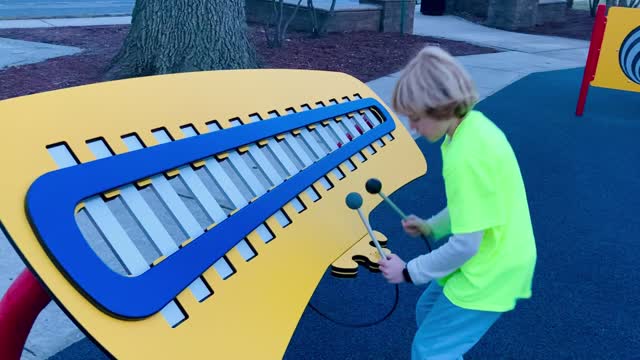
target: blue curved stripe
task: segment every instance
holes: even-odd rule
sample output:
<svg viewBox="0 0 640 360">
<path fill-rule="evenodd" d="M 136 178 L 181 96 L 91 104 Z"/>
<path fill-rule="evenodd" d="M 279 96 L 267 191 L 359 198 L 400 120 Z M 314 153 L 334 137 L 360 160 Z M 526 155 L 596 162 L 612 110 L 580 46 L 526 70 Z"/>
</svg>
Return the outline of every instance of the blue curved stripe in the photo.
<svg viewBox="0 0 640 360">
<path fill-rule="evenodd" d="M 351 102 L 294 114 L 202 135 L 90 162 L 44 174 L 31 185 L 26 197 L 26 208 L 31 224 L 44 248 L 60 270 L 87 298 L 104 311 L 121 318 L 142 318 L 152 315 L 160 310 L 214 263 L 274 213 L 323 176 L 374 141 L 395 129 L 395 124 L 387 110 L 372 98 Z M 336 150 L 265 194 L 193 241 L 187 246 L 144 273 L 134 277 L 123 276 L 111 270 L 92 250 L 77 226 L 74 216 L 75 206 L 85 199 L 210 156 L 321 121 L 371 107 L 376 108 L 386 121 Z"/>
<path fill-rule="evenodd" d="M 640 26 L 628 34 L 627 36 L 623 41 L 619 53 L 619 64 L 624 74 L 633 82 L 640 84 Z"/>
</svg>

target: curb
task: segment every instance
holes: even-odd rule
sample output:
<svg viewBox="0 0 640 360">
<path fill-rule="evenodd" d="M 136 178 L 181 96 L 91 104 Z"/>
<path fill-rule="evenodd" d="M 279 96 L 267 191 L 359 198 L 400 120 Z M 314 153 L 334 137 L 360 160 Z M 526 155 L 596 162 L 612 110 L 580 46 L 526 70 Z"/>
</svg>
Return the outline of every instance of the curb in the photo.
<svg viewBox="0 0 640 360">
<path fill-rule="evenodd" d="M 58 27 L 81 26 L 117 25 L 130 24 L 131 22 L 131 16 L 108 16 L 106 17 L 69 18 L 50 18 L 36 19 L 14 20 L 0 20 L 0 29 L 34 28 L 47 28 Z"/>
</svg>

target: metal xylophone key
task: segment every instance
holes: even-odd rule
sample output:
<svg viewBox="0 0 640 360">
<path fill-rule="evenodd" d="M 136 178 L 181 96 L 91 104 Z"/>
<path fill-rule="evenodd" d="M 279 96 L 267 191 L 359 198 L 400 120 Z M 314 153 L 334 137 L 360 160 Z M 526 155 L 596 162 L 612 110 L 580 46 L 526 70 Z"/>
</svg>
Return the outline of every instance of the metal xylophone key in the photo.
<svg viewBox="0 0 640 360">
<path fill-rule="evenodd" d="M 271 149 L 271 156 L 276 159 L 280 160 L 289 169 L 289 176 L 293 176 L 313 163 L 310 157 L 311 149 L 303 149 L 303 146 L 295 139 L 293 133 L 288 134 L 281 134 L 279 137 L 283 140 L 279 142 L 275 137 L 267 140 L 267 147 Z M 292 200 L 291 204 L 298 213 L 302 212 L 305 208 L 298 198 Z M 319 197 L 315 190 L 311 186 L 304 191 L 315 202 Z M 257 115 L 251 117 L 255 122 L 263 120 Z M 279 116 L 277 112 L 269 112 L 270 118 Z M 297 162 L 298 166 L 294 168 L 294 162 Z M 281 178 L 279 184 L 286 179 Z"/>
<path fill-rule="evenodd" d="M 310 143 L 319 142 L 323 143 L 325 148 L 329 149 L 328 152 L 334 151 L 343 144 L 348 142 L 359 136 L 366 131 L 380 124 L 376 116 L 371 113 L 369 109 L 365 109 L 351 114 L 347 114 L 346 119 L 340 119 L 340 122 L 335 119 L 326 120 L 319 124 L 315 124 L 313 128 L 317 134 L 316 138 L 311 138 L 307 133 L 302 133 L 306 141 Z M 352 171 L 356 168 L 350 160 L 343 164 L 348 170 Z M 345 176 L 338 169 L 334 169 L 334 174 L 339 180 Z M 375 149 L 369 144 L 366 148 L 370 155 L 375 154 Z M 366 160 L 361 153 L 355 155 L 357 159 L 362 162 Z M 374 142 L 380 147 L 385 145 L 381 138 Z M 389 134 L 383 137 L 389 141 L 393 141 L 393 136 Z M 302 106 L 303 111 L 312 110 L 307 104 Z M 321 101 L 316 103 L 318 108 L 325 106 Z M 346 102 L 350 101 L 349 97 L 345 97 L 341 98 Z M 331 100 L 330 103 L 334 104 L 338 104 L 337 100 Z M 325 184 L 326 189 L 330 188 Z M 360 98 L 356 94 L 355 98 Z"/>
<path fill-rule="evenodd" d="M 209 226 L 220 223 L 226 219 L 227 215 L 222 209 L 218 203 L 189 164 L 178 169 L 180 177 L 189 190 L 193 193 L 196 200 L 210 218 Z M 233 271 L 225 259 L 221 258 L 214 264 L 214 268 L 216 269 L 223 279 L 231 275 Z M 152 131 L 159 144 L 169 143 L 173 140 L 164 129 Z M 196 232 L 189 233 L 189 238 L 194 239 L 204 233 L 204 229 L 201 228 Z"/>
<path fill-rule="evenodd" d="M 309 159 L 310 163 L 305 166 L 309 166 L 312 162 L 320 159 L 332 150 L 327 145 L 323 145 L 318 131 L 314 131 L 316 126 L 314 124 L 313 127 L 305 127 L 295 130 L 293 133 L 298 132 L 297 136 L 300 140 L 300 144 L 311 150 L 309 151 L 314 155 L 314 160 Z M 321 185 L 326 189 L 330 189 L 331 186 L 326 177 L 322 177 L 320 180 Z M 287 114 L 292 114 L 296 112 L 291 108 L 287 110 Z M 340 174 L 340 172 L 335 169 L 334 173 Z M 316 199 L 312 200 L 316 202 Z"/>
<path fill-rule="evenodd" d="M 343 125 L 341 120 L 341 118 L 339 122 L 336 118 L 330 119 L 324 121 L 328 126 L 329 131 L 337 137 L 336 147 L 339 147 L 351 141 L 347 135 L 348 134 Z M 353 171 L 355 169 L 355 165 L 349 160 L 342 165 L 345 165 L 349 171 Z M 359 153 L 355 156 L 362 162 L 364 160 L 363 156 Z M 316 104 L 318 108 L 325 107 L 325 105 L 321 102 L 319 102 Z"/>
<path fill-rule="evenodd" d="M 251 192 L 255 197 L 259 197 L 266 193 L 268 189 L 257 177 L 251 170 L 247 162 L 244 157 L 249 157 L 261 173 L 265 175 L 267 180 L 270 178 L 275 182 L 274 186 L 282 182 L 273 166 L 265 157 L 263 152 L 259 149 L 257 144 L 249 144 L 242 150 L 228 152 L 229 160 L 233 167 L 237 170 L 241 177 L 249 179 L 247 183 Z M 281 209 L 274 215 L 280 226 L 284 227 L 290 223 L 290 221 Z M 273 237 L 266 234 L 265 230 L 269 232 L 263 224 L 259 232 L 264 241 L 270 241 Z M 210 123 L 208 128 L 212 131 L 218 131 L 221 129 L 217 123 Z M 239 124 L 232 124 L 232 126 L 242 126 Z"/>
<path fill-rule="evenodd" d="M 256 161 L 259 167 L 263 167 L 264 171 L 270 179 L 272 187 L 280 185 L 285 179 L 298 173 L 303 166 L 299 167 L 295 164 L 294 159 L 290 156 L 291 152 L 287 153 L 275 137 L 262 140 L 265 145 L 263 148 L 253 147 L 258 153 L 261 151 L 268 155 L 269 160 L 265 157 L 260 161 Z M 290 203 L 298 213 L 304 211 L 304 205 L 295 197 Z M 250 116 L 253 122 L 263 120 L 257 115 Z M 283 227 L 287 225 L 289 220 L 280 218 L 280 223 Z M 279 165 L 280 169 L 285 169 L 279 172 L 275 170 L 271 163 Z M 301 153 L 296 155 L 303 158 L 305 153 L 301 151 Z M 279 212 L 277 216 L 282 217 L 285 213 Z"/>
<path fill-rule="evenodd" d="M 347 128 L 349 132 L 347 135 L 350 141 L 357 137 L 361 135 L 366 131 L 373 127 L 373 124 L 369 122 L 366 122 L 360 113 L 347 114 L 345 121 L 340 122 Z M 374 148 L 370 144 L 366 148 L 367 152 L 368 150 L 369 155 L 373 155 L 375 152 Z M 350 101 L 349 97 L 344 97 L 343 100 Z M 332 103 L 337 104 L 337 101 L 333 100 Z M 378 145 L 382 143 L 377 139 Z"/>
<path fill-rule="evenodd" d="M 233 207 L 231 211 L 242 208 L 248 204 L 248 201 L 242 193 L 236 184 L 222 166 L 221 163 L 228 160 L 218 160 L 214 157 L 212 157 L 204 160 L 206 170 L 213 180 L 229 199 Z M 249 260 L 255 256 L 256 254 L 245 238 L 238 243 L 237 248 L 240 253 L 245 260 Z M 181 129 L 186 138 L 199 135 L 193 126 L 186 126 L 181 128 Z M 272 234 L 269 234 L 269 238 L 271 238 Z"/>
<path fill-rule="evenodd" d="M 338 119 L 330 119 L 324 121 L 313 129 L 318 131 L 319 139 L 329 148 L 329 152 L 334 151 L 341 146 L 359 135 L 359 132 L 356 127 L 351 124 L 349 120 L 344 121 L 335 121 Z M 356 168 L 350 159 L 343 164 L 349 171 L 353 171 Z M 334 173 L 339 180 L 344 176 L 340 171 L 336 169 Z M 368 126 L 363 123 L 360 128 L 364 133 L 364 130 L 372 128 L 374 126 Z M 366 159 L 359 153 L 355 155 L 358 160 L 362 162 Z M 376 151 L 370 145 L 366 147 L 371 155 Z M 324 103 L 318 102 L 316 104 L 318 108 L 324 107 Z M 306 104 L 303 108 L 304 111 L 312 109 Z M 330 103 L 337 104 L 339 103 L 334 100 Z M 348 97 L 343 97 L 344 100 L 349 101 Z"/>
<path fill-rule="evenodd" d="M 240 153 L 235 151 L 230 151 L 222 156 L 229 164 L 233 171 L 237 174 L 237 179 L 249 189 L 252 197 L 258 197 L 266 191 L 261 183 L 242 157 Z M 271 231 L 262 223 L 256 230 L 261 239 L 266 243 L 272 240 L 274 237 Z M 222 129 L 217 122 L 211 122 L 207 124 L 209 131 L 214 132 Z"/>
<path fill-rule="evenodd" d="M 188 186 L 202 206 L 206 206 L 210 209 L 207 211 L 214 221 L 209 227 L 224 220 L 234 210 L 244 207 L 248 202 L 215 158 L 212 157 L 205 160 L 205 165 L 210 174 L 223 190 L 224 194 L 221 195 L 229 198 L 233 204 L 234 208 L 228 209 L 224 212 L 218 201 L 213 194 L 208 194 L 208 190 L 206 186 L 197 176 L 195 171 L 188 167 L 179 168 L 185 178 Z M 223 279 L 228 277 L 234 272 L 226 260 L 222 257 L 214 266 Z M 247 243 L 243 240 L 238 245 L 238 249 L 245 260 L 248 260 L 255 256 L 255 253 Z M 196 134 L 194 127 L 183 127 L 182 131 L 187 138 Z M 160 143 L 165 143 L 173 140 L 166 135 L 157 135 Z M 273 236 L 267 232 L 261 232 L 266 242 L 270 240 Z M 191 223 L 196 219 L 188 219 Z"/>
<path fill-rule="evenodd" d="M 142 255 L 125 230 L 104 201 L 100 196 L 95 196 L 84 201 L 84 208 L 88 217 L 97 229 L 127 273 L 131 275 L 138 275 L 149 269 L 150 264 Z M 150 239 L 152 239 L 160 252 L 167 256 L 179 249 L 162 226 L 157 226 L 160 222 L 152 213 L 133 185 L 129 185 L 120 189 L 127 205 L 141 215 L 139 219 Z M 65 144 L 48 148 L 49 152 L 60 168 L 78 165 L 76 160 Z M 175 326 L 184 320 L 185 316 L 175 302 L 171 302 L 160 311 L 171 327 Z M 209 296 L 210 292 L 200 279 L 189 286 L 195 297 L 204 298 Z M 92 149 L 96 154 L 97 158 L 112 156 L 104 144 L 93 143 Z"/>
<path fill-rule="evenodd" d="M 334 139 L 329 132 L 322 124 L 317 123 L 311 125 L 310 128 L 318 137 L 317 141 L 323 144 L 326 151 L 325 155 L 337 149 L 337 141 L 334 133 Z M 338 180 L 345 176 L 337 169 L 331 170 Z M 322 183 L 326 189 L 330 189 L 333 186 L 327 181 Z M 302 106 L 303 111 L 307 111 L 312 109 L 307 105 Z"/>
</svg>

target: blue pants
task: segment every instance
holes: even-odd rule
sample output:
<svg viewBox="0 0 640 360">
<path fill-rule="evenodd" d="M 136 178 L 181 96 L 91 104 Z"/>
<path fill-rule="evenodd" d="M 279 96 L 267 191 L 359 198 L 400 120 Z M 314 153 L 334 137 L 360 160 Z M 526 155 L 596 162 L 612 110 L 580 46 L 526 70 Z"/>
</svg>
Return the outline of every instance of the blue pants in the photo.
<svg viewBox="0 0 640 360">
<path fill-rule="evenodd" d="M 493 312 L 473 310 L 461 308 L 451 303 L 443 293 L 443 289 L 437 282 L 433 280 L 418 301 L 416 307 L 416 316 L 418 328 L 412 346 L 412 360 L 453 360 L 460 359 L 470 348 L 474 346 L 500 316 L 502 312 Z"/>
</svg>

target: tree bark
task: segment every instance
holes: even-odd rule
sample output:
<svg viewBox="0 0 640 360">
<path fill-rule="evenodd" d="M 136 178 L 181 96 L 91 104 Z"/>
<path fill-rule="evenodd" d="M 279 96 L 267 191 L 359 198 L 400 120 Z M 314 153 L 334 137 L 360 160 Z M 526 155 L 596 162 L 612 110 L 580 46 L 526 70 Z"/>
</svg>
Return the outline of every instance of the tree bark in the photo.
<svg viewBox="0 0 640 360">
<path fill-rule="evenodd" d="M 245 0 L 174 0 L 168 1 L 146 0 L 136 0 L 132 16 L 131 28 L 120 51 L 113 60 L 104 77 L 108 80 L 171 73 L 210 70 L 253 68 L 257 67 L 255 51 L 248 40 L 244 4 Z"/>
</svg>

